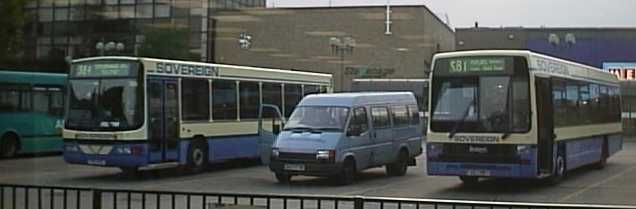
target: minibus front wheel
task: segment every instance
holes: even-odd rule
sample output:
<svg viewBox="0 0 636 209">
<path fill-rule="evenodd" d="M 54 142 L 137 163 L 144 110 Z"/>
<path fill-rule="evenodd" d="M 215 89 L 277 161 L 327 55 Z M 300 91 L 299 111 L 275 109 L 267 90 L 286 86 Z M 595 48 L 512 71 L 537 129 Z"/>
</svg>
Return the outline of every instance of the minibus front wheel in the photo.
<svg viewBox="0 0 636 209">
<path fill-rule="evenodd" d="M 291 177 L 293 177 L 289 174 L 279 173 L 275 173 L 275 176 L 278 182 L 281 183 L 290 183 L 291 181 Z"/>
<path fill-rule="evenodd" d="M 354 160 L 350 157 L 346 159 L 345 160 L 339 175 L 335 176 L 337 177 L 337 183 L 340 185 L 348 185 L 353 183 L 355 179 L 356 173 L 356 167 L 355 160 Z"/>
</svg>

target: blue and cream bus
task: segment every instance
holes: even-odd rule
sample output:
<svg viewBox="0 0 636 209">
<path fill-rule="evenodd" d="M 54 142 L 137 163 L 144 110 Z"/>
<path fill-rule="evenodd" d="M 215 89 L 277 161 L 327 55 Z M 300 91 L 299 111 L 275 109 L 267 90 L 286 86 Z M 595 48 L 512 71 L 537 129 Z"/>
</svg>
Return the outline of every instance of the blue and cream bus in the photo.
<svg viewBox="0 0 636 209">
<path fill-rule="evenodd" d="M 13 71 L 0 70 L 0 156 L 5 157 L 12 157 L 18 154 L 32 153 L 59 152 L 62 150 L 62 133 L 64 98 L 64 92 L 66 81 L 66 74 Z"/>
<path fill-rule="evenodd" d="M 480 177 L 543 178 L 557 183 L 571 170 L 587 165 L 595 165 L 601 169 L 606 163 L 608 158 L 622 149 L 621 100 L 618 81 L 616 77 L 599 69 L 584 65 L 527 51 L 495 50 L 484 50 L 443 53 L 434 56 L 430 93 L 430 122 L 428 128 L 427 159 L 427 170 L 429 175 L 459 176 L 464 183 L 476 183 Z"/>
<path fill-rule="evenodd" d="M 261 104 L 277 107 L 279 115 L 264 115 L 268 117 L 287 117 L 304 95 L 331 91 L 332 75 L 325 74 L 273 69 L 132 57 L 96 57 L 73 60 L 69 75 L 68 100 L 66 107 L 66 118 L 63 136 L 65 141 L 64 158 L 67 163 L 119 167 L 126 173 L 133 173 L 141 168 L 180 164 L 198 171 L 208 163 L 240 158 L 259 158 L 263 152 L 270 153 L 273 136 L 265 137 L 260 132 Z"/>
</svg>

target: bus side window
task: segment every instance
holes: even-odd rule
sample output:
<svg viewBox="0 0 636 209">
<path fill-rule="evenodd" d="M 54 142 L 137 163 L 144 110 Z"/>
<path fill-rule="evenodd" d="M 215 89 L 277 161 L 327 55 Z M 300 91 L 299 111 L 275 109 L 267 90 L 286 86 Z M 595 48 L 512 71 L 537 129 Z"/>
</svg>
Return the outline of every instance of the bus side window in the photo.
<svg viewBox="0 0 636 209">
<path fill-rule="evenodd" d="M 49 110 L 50 115 L 61 116 L 63 115 L 64 105 L 64 95 L 61 89 L 59 88 L 54 88 L 50 89 L 50 96 L 51 100 Z"/>
<path fill-rule="evenodd" d="M 9 86 L 0 86 L 0 112 L 14 112 L 19 110 L 20 108 L 20 92 L 15 89 L 13 89 Z"/>
<path fill-rule="evenodd" d="M 50 108 L 49 102 L 50 104 L 49 97 L 49 93 L 46 88 L 42 87 L 34 87 L 32 93 L 33 93 L 32 98 L 33 96 L 33 111 L 36 112 L 49 113 L 49 106 Z"/>
</svg>

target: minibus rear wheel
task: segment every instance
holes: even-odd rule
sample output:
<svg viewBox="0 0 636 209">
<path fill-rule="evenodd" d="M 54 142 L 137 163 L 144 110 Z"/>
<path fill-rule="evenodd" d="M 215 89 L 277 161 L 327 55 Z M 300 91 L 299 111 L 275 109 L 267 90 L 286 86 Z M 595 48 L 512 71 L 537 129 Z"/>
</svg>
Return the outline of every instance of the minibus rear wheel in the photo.
<svg viewBox="0 0 636 209">
<path fill-rule="evenodd" d="M 399 155 L 395 162 L 385 166 L 387 174 L 391 176 L 403 176 L 406 174 L 408 166 L 408 162 L 409 158 L 408 153 L 406 150 L 402 150 Z"/>
</svg>

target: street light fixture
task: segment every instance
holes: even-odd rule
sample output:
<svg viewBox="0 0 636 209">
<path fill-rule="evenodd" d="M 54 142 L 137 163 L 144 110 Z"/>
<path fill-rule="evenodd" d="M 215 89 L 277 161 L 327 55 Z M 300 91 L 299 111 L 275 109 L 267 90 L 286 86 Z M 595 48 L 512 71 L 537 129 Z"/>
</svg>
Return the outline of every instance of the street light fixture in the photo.
<svg viewBox="0 0 636 209">
<path fill-rule="evenodd" d="M 329 44 L 332 50 L 332 54 L 337 54 L 340 58 L 340 78 L 339 85 L 341 89 L 341 91 L 344 90 L 344 79 L 343 81 L 344 73 L 344 56 L 347 55 L 352 55 L 356 44 L 356 40 L 349 36 L 345 36 L 347 37 L 331 37 L 329 40 Z"/>
<path fill-rule="evenodd" d="M 112 41 L 106 43 L 102 40 L 95 45 L 96 49 L 100 51 L 100 56 L 104 56 L 105 53 L 109 51 L 122 51 L 125 49 L 125 45 L 124 44 L 120 42 L 116 42 Z"/>
</svg>

